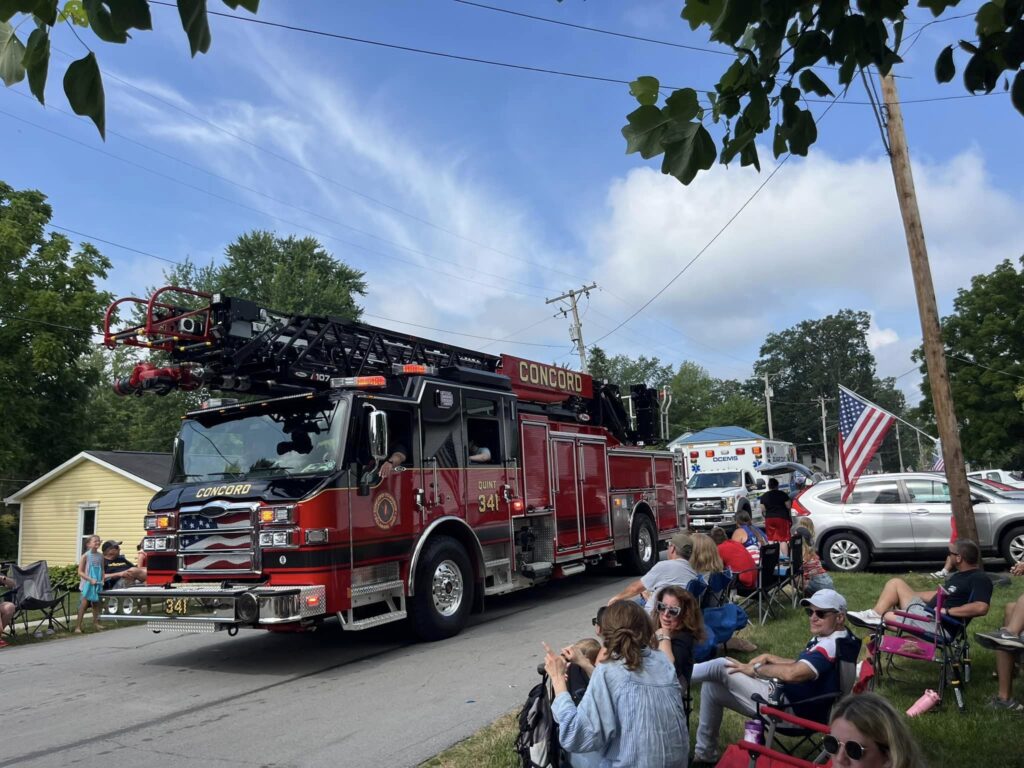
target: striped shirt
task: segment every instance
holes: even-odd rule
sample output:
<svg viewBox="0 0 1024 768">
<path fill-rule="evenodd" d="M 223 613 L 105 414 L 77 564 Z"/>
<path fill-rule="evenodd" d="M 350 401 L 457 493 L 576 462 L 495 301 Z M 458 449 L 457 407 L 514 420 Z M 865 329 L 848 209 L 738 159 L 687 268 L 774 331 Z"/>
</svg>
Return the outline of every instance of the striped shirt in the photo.
<svg viewBox="0 0 1024 768">
<path fill-rule="evenodd" d="M 629 671 L 620 659 L 597 665 L 583 699 L 577 707 L 567 692 L 558 695 L 552 703 L 553 714 L 560 727 L 560 741 L 563 748 L 573 754 L 588 753 L 586 763 L 604 768 L 669 768 L 686 767 L 688 760 L 689 736 L 682 701 L 682 695 L 674 667 L 660 651 L 645 650 L 642 668 Z"/>
</svg>

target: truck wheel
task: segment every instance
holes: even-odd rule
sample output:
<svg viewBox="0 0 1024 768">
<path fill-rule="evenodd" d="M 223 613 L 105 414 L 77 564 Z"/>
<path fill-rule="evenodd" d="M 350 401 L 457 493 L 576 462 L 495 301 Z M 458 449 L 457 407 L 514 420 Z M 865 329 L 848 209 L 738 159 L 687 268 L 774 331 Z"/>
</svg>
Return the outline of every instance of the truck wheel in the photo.
<svg viewBox="0 0 1024 768">
<path fill-rule="evenodd" d="M 651 569 L 658 559 L 657 538 L 653 522 L 646 514 L 637 514 L 633 521 L 630 540 L 630 548 L 627 552 L 626 560 L 629 567 L 636 575 L 643 575 Z"/>
<path fill-rule="evenodd" d="M 1024 527 L 1019 526 L 1010 530 L 1003 538 L 1001 548 L 1002 554 L 1008 565 L 1012 566 L 1024 561 Z"/>
<path fill-rule="evenodd" d="M 854 533 L 840 533 L 829 537 L 824 544 L 823 551 L 826 566 L 829 570 L 845 572 L 857 572 L 865 570 L 869 562 L 869 551 L 864 539 Z"/>
<path fill-rule="evenodd" d="M 424 641 L 435 641 L 456 635 L 465 626 L 473 604 L 475 582 L 470 560 L 463 546 L 455 539 L 445 536 L 436 536 L 428 542 L 417 566 L 415 577 L 415 593 L 409 600 L 410 623 L 415 634 Z"/>
</svg>

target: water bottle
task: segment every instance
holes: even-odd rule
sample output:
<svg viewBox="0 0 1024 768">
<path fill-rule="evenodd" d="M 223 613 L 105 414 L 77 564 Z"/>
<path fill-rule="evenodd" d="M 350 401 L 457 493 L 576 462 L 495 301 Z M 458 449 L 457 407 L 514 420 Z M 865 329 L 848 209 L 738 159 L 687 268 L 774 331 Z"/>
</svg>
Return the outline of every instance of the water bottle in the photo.
<svg viewBox="0 0 1024 768">
<path fill-rule="evenodd" d="M 906 714 L 911 717 L 916 717 L 931 709 L 939 702 L 940 698 L 937 692 L 931 689 L 927 689 L 924 693 L 907 711 Z"/>
<path fill-rule="evenodd" d="M 745 724 L 743 740 L 753 743 L 759 744 L 763 744 L 763 723 L 759 720 L 747 720 Z"/>
</svg>

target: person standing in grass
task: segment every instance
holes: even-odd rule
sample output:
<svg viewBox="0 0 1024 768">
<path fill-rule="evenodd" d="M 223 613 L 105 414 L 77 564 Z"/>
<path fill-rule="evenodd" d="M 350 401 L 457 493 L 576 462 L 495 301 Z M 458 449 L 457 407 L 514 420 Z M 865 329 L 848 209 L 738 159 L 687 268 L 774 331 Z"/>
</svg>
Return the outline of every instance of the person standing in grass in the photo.
<svg viewBox="0 0 1024 768">
<path fill-rule="evenodd" d="M 92 606 L 94 629 L 98 631 L 102 629 L 99 622 L 100 600 L 99 594 L 103 582 L 104 572 L 104 558 L 100 551 L 101 538 L 97 535 L 92 535 L 87 541 L 87 550 L 80 559 L 78 567 L 78 573 L 80 577 L 79 589 L 81 593 L 81 599 L 77 616 L 75 633 L 82 633 L 84 616 L 87 604 Z"/>
<path fill-rule="evenodd" d="M 8 601 L 0 601 L 0 648 L 6 647 L 8 644 L 2 635 L 11 624 L 16 609 L 15 603 Z M 17 586 L 15 581 L 11 578 L 5 575 L 0 574 L 0 586 L 14 589 Z"/>
<path fill-rule="evenodd" d="M 975 636 L 979 644 L 996 652 L 996 668 L 998 680 L 998 694 L 989 700 L 988 706 L 994 709 L 1014 712 L 1024 714 L 1024 704 L 1013 698 L 1012 689 L 1016 661 L 1024 654 L 1024 593 L 1017 600 L 1006 604 L 1004 610 L 1004 625 L 1000 630 L 989 632 L 978 632 Z M 1011 575 L 1024 575 L 1024 563 L 1019 563 L 1011 569 Z"/>
<path fill-rule="evenodd" d="M 792 502 L 788 494 L 780 490 L 778 479 L 771 477 L 768 482 L 769 490 L 760 497 L 759 502 L 764 515 L 768 541 L 780 543 L 780 556 L 785 557 L 789 555 L 790 533 L 792 522 L 792 515 L 791 510 Z"/>
</svg>

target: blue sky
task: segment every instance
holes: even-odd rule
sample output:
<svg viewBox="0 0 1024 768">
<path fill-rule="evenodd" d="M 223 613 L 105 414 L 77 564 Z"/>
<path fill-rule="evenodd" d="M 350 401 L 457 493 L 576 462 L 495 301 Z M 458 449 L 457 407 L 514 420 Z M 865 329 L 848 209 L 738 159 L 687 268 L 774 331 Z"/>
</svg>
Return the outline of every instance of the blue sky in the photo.
<svg viewBox="0 0 1024 768">
<path fill-rule="evenodd" d="M 648 309 L 618 332 L 602 338 L 658 290 L 711 239 L 774 167 L 768 145 L 761 147 L 762 171 L 717 167 L 687 188 L 658 172 L 658 164 L 625 154 L 620 129 L 635 104 L 623 85 L 509 69 L 310 35 L 213 17 L 211 53 L 191 61 L 175 10 L 154 6 L 154 31 L 137 34 L 127 46 L 99 44 L 88 30 L 82 38 L 96 49 L 106 80 L 108 140 L 102 143 L 90 123 L 71 115 L 59 86 L 63 70 L 85 50 L 66 28 L 56 29 L 46 110 L 27 97 L 26 83 L 0 92 L 0 125 L 6 148 L 2 178 L 17 188 L 40 188 L 52 200 L 55 224 L 172 260 L 219 261 L 227 244 L 254 227 L 315 236 L 335 255 L 368 274 L 367 321 L 474 347 L 576 365 L 566 322 L 543 300 L 592 280 L 600 285 L 582 305 L 585 340 L 615 353 L 656 355 L 668 363 L 695 360 L 717 376 L 745 378 L 766 334 L 848 307 L 872 313 L 871 341 L 883 376 L 906 374 L 920 329 L 892 178 L 869 106 L 839 102 L 822 121 L 811 159 L 791 159 L 720 238 Z M 956 290 L 1000 261 L 1024 253 L 1020 137 L 1024 122 L 1002 95 L 904 105 L 904 112 L 940 308 L 948 313 Z M 258 18 L 397 45 L 622 80 L 650 73 L 669 85 L 710 88 L 730 61 L 726 56 L 625 39 L 540 22 L 448 0 L 338 3 L 264 0 Z M 713 47 L 678 18 L 682 2 L 492 1 L 492 6 L 687 45 Z M 926 26 L 899 70 L 903 100 L 963 95 L 961 82 L 938 86 L 931 69 L 942 45 L 973 33 L 971 18 Z M 116 266 L 106 286 L 121 295 L 161 282 L 162 261 L 98 242 Z M 397 320 L 491 338 L 511 337 L 498 343 L 400 324 Z M 915 8 L 906 34 L 920 30 L 931 14 Z M 900 377 L 899 384 L 916 401 L 917 371 Z M 864 102 L 864 89 L 857 84 L 846 100 Z"/>
</svg>

